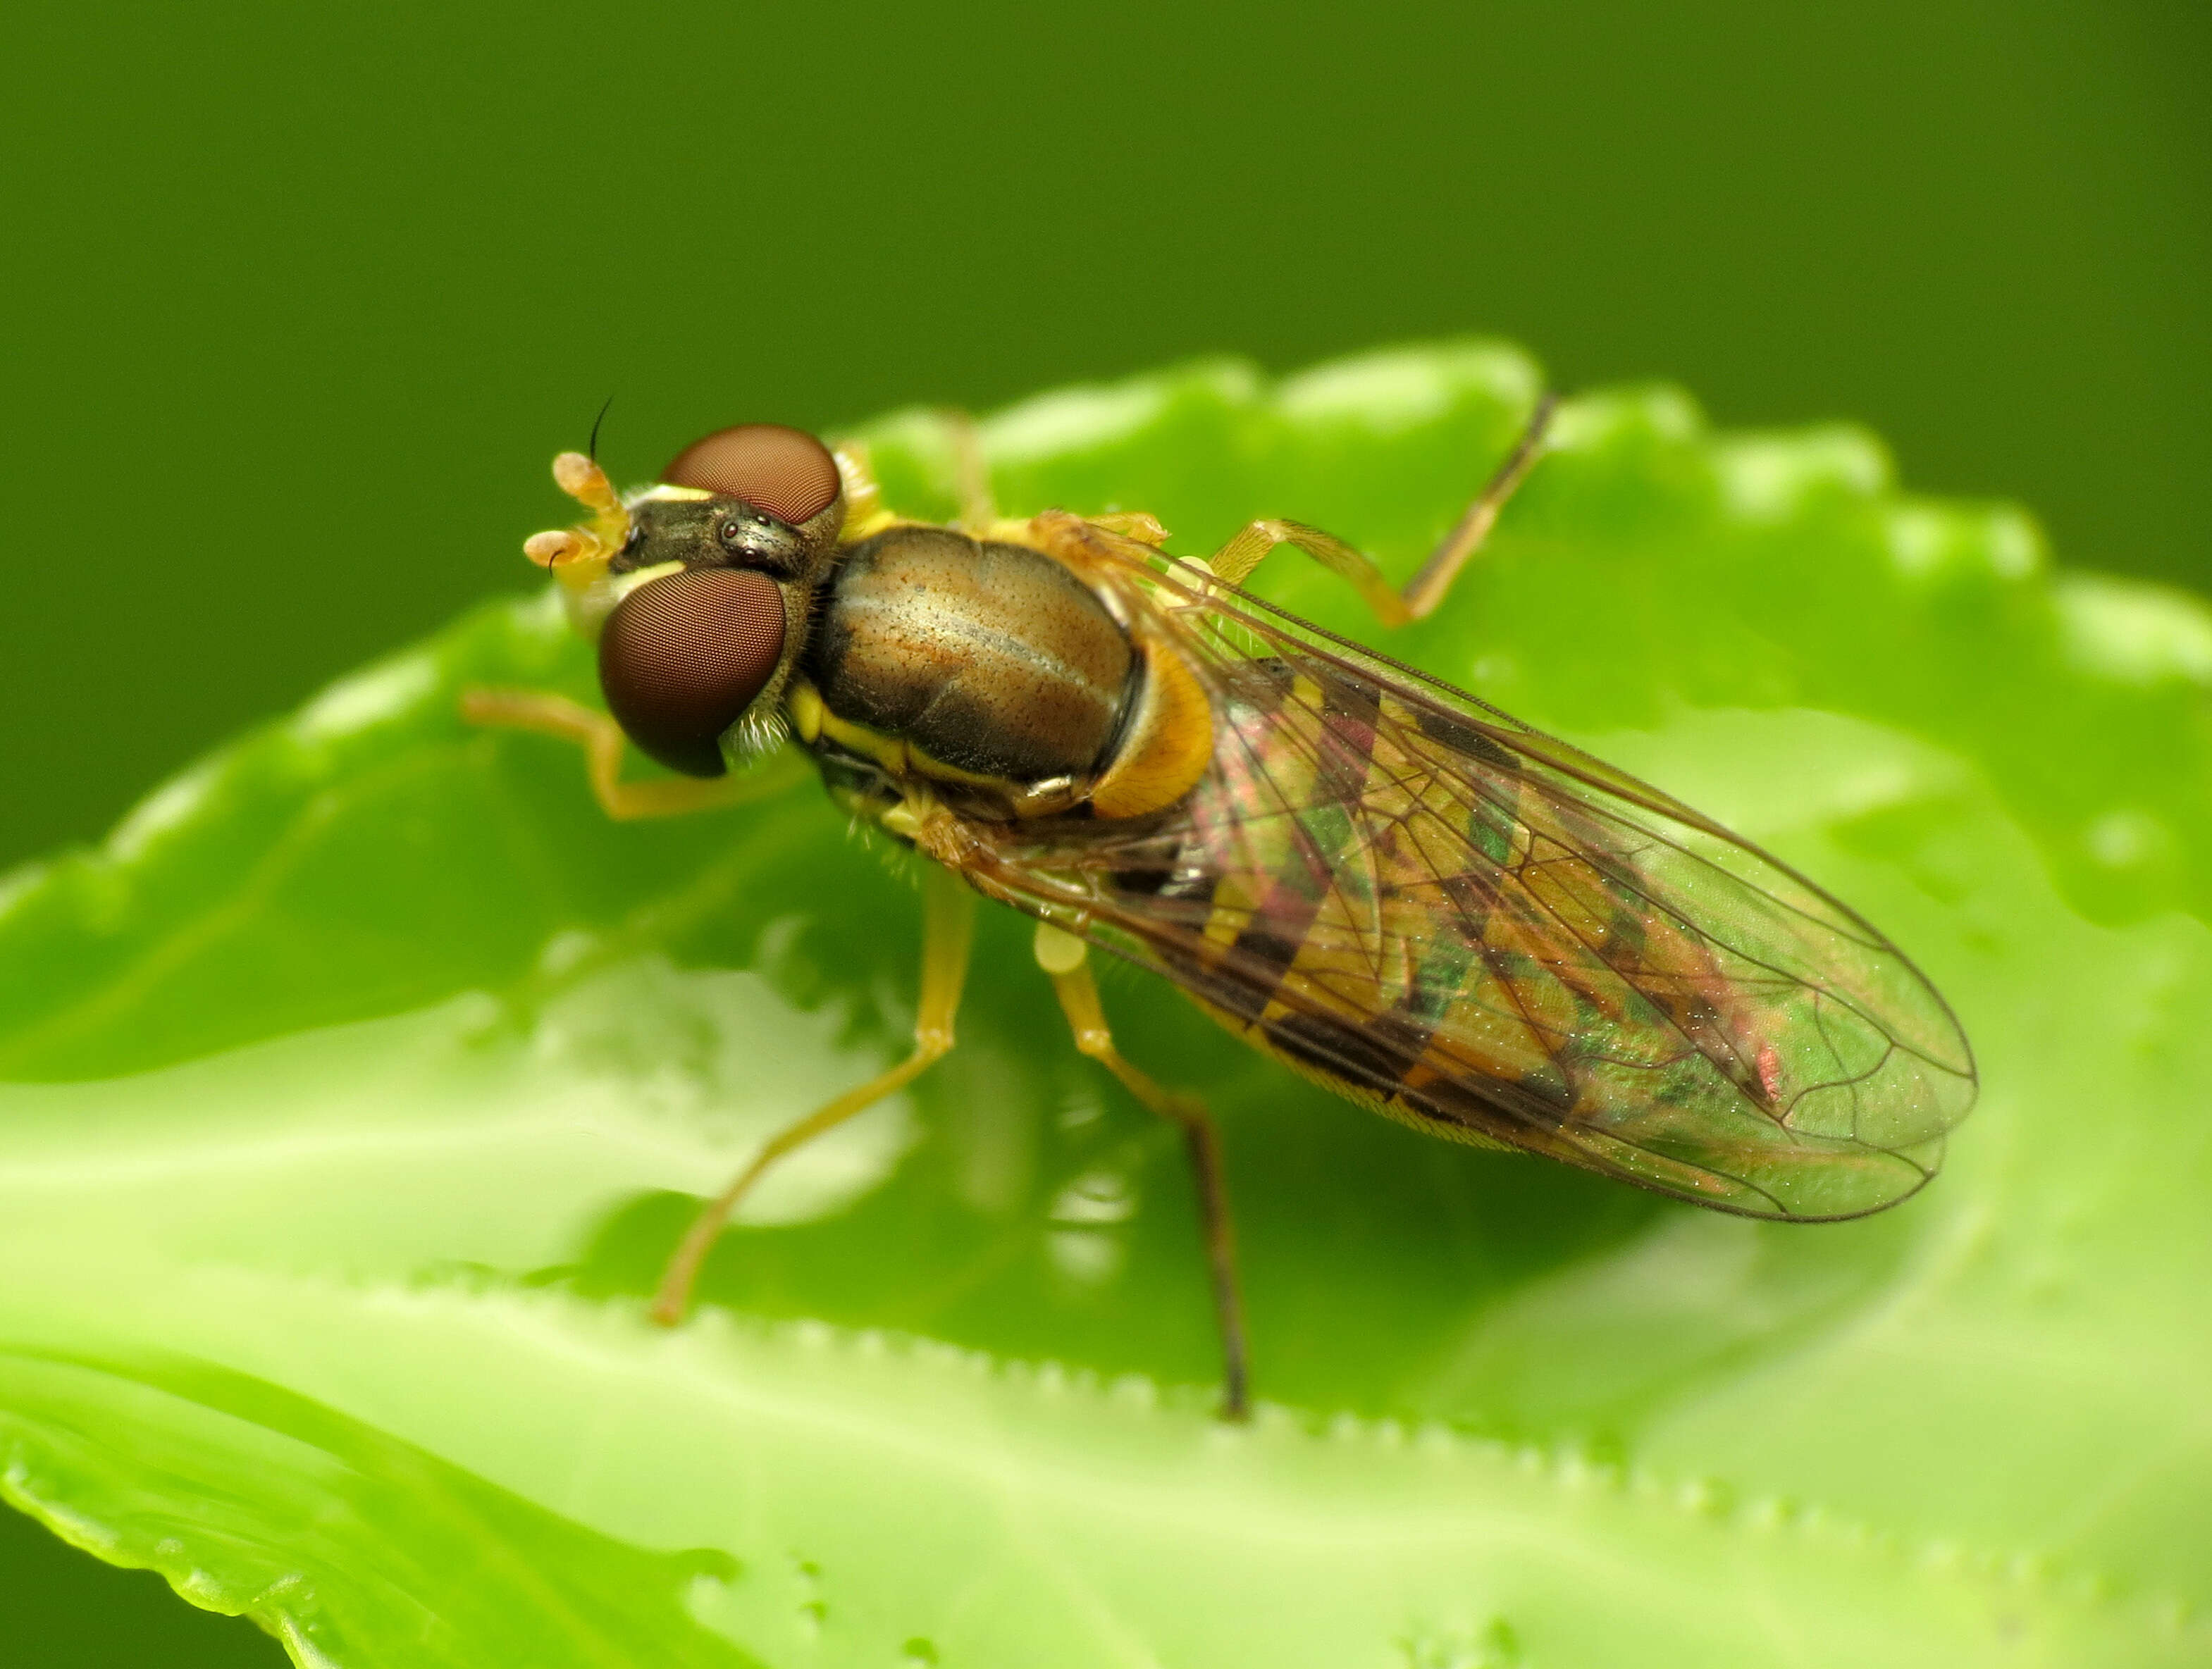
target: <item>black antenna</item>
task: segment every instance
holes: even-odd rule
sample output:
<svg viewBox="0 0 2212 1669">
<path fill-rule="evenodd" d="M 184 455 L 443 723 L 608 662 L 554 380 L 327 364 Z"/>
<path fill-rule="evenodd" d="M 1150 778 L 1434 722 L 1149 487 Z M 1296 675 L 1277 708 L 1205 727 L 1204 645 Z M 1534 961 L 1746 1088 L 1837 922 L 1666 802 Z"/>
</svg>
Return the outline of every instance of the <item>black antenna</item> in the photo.
<svg viewBox="0 0 2212 1669">
<path fill-rule="evenodd" d="M 615 396 L 611 393 L 603 404 L 592 425 L 586 454 L 596 464 L 596 449 L 601 425 Z"/>
</svg>

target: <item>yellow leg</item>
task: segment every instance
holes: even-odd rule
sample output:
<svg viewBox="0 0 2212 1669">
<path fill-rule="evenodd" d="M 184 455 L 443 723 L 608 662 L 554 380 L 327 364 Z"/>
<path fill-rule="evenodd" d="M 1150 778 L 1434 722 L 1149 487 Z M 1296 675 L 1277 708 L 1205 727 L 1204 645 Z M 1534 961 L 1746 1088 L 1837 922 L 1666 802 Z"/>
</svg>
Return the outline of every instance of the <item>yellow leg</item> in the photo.
<svg viewBox="0 0 2212 1669">
<path fill-rule="evenodd" d="M 1543 437 L 1557 403 L 1549 393 L 1540 401 L 1515 450 L 1402 591 L 1393 589 L 1370 557 L 1335 537 L 1301 523 L 1279 519 L 1255 520 L 1231 537 L 1208 561 L 1208 567 L 1222 580 L 1240 586 L 1266 555 L 1282 544 L 1294 545 L 1352 583 L 1384 625 L 1395 626 L 1426 617 L 1441 604 L 1463 566 L 1486 539 L 1502 509 L 1539 457 Z"/>
<path fill-rule="evenodd" d="M 988 469 L 972 416 L 963 411 L 948 409 L 940 413 L 953 452 L 955 485 L 959 507 L 955 525 L 973 534 L 982 537 L 999 519 Z"/>
<path fill-rule="evenodd" d="M 1249 1417 L 1246 1338 L 1242 1302 L 1236 1275 L 1232 1225 L 1223 1179 L 1218 1138 L 1202 1102 L 1164 1088 L 1122 1057 L 1113 1042 L 1081 939 L 1041 922 L 1035 940 L 1036 960 L 1050 976 L 1079 1051 L 1102 1063 L 1142 1105 L 1182 1127 L 1195 1178 L 1214 1303 L 1224 1357 L 1223 1418 L 1238 1422 Z"/>
<path fill-rule="evenodd" d="M 888 524 L 890 518 L 884 509 L 880 487 L 873 475 L 869 448 L 858 440 L 846 440 L 834 449 L 846 495 L 846 537 L 863 537 Z"/>
<path fill-rule="evenodd" d="M 806 761 L 796 757 L 744 774 L 710 779 L 678 778 L 629 782 L 619 780 L 627 737 L 611 717 L 553 693 L 481 689 L 465 691 L 460 702 L 463 718 L 477 725 L 526 730 L 573 742 L 585 750 L 589 782 L 595 798 L 610 818 L 624 821 L 681 815 L 730 806 L 781 792 L 808 773 Z"/>
<path fill-rule="evenodd" d="M 775 1134 L 725 1190 L 700 1212 L 664 1273 L 649 1313 L 654 1321 L 671 1327 L 682 1322 L 700 1268 L 710 1248 L 750 1187 L 779 1159 L 903 1087 L 954 1047 L 954 1025 L 972 944 L 975 895 L 953 872 L 932 866 L 924 871 L 924 946 L 914 1052 L 903 1063 L 834 1100 Z"/>
<path fill-rule="evenodd" d="M 1217 577 L 1233 585 L 1243 585 L 1264 557 L 1283 544 L 1293 545 L 1352 583 L 1378 619 L 1387 626 L 1402 625 L 1416 616 L 1407 601 L 1392 587 L 1370 558 L 1336 537 L 1307 525 L 1285 519 L 1265 519 L 1249 523 L 1206 561 Z"/>
</svg>

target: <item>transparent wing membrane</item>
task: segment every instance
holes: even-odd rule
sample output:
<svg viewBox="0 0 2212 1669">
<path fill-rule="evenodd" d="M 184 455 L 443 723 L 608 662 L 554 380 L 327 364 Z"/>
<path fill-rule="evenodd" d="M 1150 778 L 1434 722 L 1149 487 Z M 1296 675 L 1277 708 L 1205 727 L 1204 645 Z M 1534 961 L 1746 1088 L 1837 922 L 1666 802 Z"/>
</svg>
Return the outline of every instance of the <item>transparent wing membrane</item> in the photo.
<svg viewBox="0 0 2212 1669">
<path fill-rule="evenodd" d="M 1214 749 L 1205 777 L 1174 809 L 1146 819 L 972 822 L 975 878 L 988 890 L 1171 978 L 1239 1034 L 1369 1106 L 1437 1134 L 1534 1150 L 1709 1206 L 1759 1217 L 1811 1220 L 1856 1217 L 1905 1198 L 1936 1172 L 1945 1133 L 1972 1106 L 1976 1075 L 1966 1039 L 1940 996 L 1896 947 L 1858 916 L 1790 869 L 1668 796 L 1440 683 L 1310 627 L 1218 582 L 1187 581 L 1139 544 L 1076 524 L 1061 554 L 1110 596 L 1158 653 L 1174 652 L 1200 677 L 1213 711 Z"/>
</svg>

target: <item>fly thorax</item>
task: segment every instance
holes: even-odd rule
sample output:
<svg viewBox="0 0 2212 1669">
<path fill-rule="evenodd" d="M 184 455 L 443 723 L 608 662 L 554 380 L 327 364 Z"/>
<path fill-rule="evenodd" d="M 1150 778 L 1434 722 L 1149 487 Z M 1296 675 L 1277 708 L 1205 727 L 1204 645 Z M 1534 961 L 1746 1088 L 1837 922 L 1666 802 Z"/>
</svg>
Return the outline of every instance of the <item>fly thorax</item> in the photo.
<svg viewBox="0 0 2212 1669">
<path fill-rule="evenodd" d="M 845 556 L 829 587 L 803 671 L 822 707 L 821 723 L 833 740 L 878 760 L 887 768 L 1000 790 L 1012 805 L 1067 784 L 1070 796 L 1103 769 L 1139 683 L 1138 658 L 1127 636 L 1095 595 L 1059 562 L 1019 544 L 978 541 L 945 528 L 904 525 L 865 541 Z"/>
</svg>

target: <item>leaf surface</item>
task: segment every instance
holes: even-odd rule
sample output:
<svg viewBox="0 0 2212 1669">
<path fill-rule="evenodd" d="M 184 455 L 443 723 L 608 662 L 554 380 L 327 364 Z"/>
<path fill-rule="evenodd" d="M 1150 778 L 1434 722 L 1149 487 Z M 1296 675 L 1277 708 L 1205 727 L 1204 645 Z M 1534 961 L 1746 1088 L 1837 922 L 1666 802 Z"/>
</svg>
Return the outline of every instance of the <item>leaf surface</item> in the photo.
<svg viewBox="0 0 2212 1669">
<path fill-rule="evenodd" d="M 895 1057 L 910 1018 L 919 916 L 910 882 L 856 841 L 817 792 L 664 826 L 604 823 L 567 749 L 462 725 L 455 700 L 472 683 L 591 689 L 590 663 L 542 597 L 489 604 L 158 789 L 108 842 L 0 883 L 0 1491 L 104 1557 L 159 1569 L 196 1604 L 256 1616 L 307 1664 L 1063 1665 L 2187 1664 L 2209 1655 L 2210 1274 L 2212 1007 L 2211 616 L 2186 597 L 2051 571 L 2019 513 L 1901 496 L 1875 444 L 1853 431 L 1721 437 L 1663 388 L 1571 400 L 1548 458 L 1445 610 L 1385 645 L 1739 826 L 1863 910 L 1927 967 L 1976 1041 L 1985 1090 L 1934 1187 L 1884 1217 L 1815 1229 L 1721 1218 L 1529 1160 L 1443 1146 L 1363 1114 L 1240 1048 L 1169 992 L 1132 974 L 1106 986 L 1125 1050 L 1219 1113 L 1247 1277 L 1261 1418 L 1237 1431 L 1207 1418 L 1217 1361 L 1178 1144 L 1072 1049 L 1018 919 L 988 917 L 958 1051 L 905 1096 L 790 1162 L 709 1262 L 702 1318 L 673 1337 L 644 1324 L 641 1300 L 691 1211 L 769 1129 Z M 1468 343 L 1370 355 L 1272 384 L 1231 363 L 1041 397 L 981 426 L 1005 507 L 1149 508 L 1200 552 L 1258 513 L 1329 526 L 1406 573 L 1512 439 L 1539 374 L 1510 349 Z M 948 513 L 951 460 L 941 423 L 906 414 L 865 428 L 895 505 Z M 1376 640 L 1336 581 L 1277 556 L 1260 588 L 1323 624 Z"/>
</svg>

